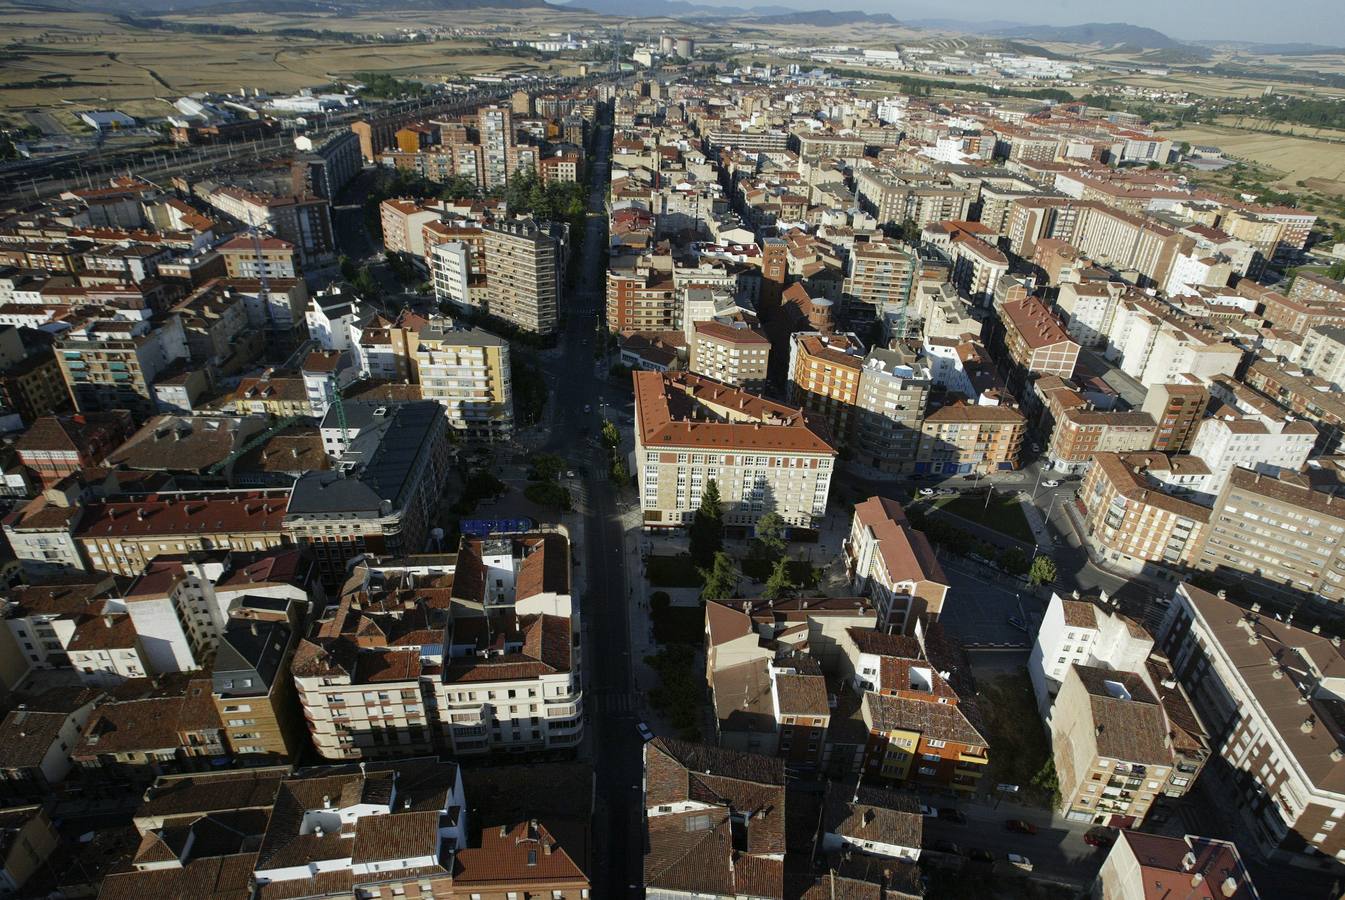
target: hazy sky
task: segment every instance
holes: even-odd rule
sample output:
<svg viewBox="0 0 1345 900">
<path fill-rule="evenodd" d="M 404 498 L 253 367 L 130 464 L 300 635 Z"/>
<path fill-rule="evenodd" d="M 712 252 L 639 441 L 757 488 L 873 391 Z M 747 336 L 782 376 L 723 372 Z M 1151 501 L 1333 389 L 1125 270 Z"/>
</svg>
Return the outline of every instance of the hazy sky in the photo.
<svg viewBox="0 0 1345 900">
<path fill-rule="evenodd" d="M 1094 0 L 961 0 L 957 3 L 938 3 L 915 0 L 782 0 L 782 5 L 837 9 L 854 8 L 874 12 L 886 11 L 901 19 L 944 18 L 967 21 L 1004 20 L 1035 24 L 1080 24 L 1088 22 L 1122 22 L 1154 28 L 1180 40 L 1226 39 L 1268 42 L 1308 42 L 1345 47 L 1345 0 L 1153 0 L 1130 0 L 1124 4 Z M 772 0 L 739 0 L 744 7 Z"/>
</svg>

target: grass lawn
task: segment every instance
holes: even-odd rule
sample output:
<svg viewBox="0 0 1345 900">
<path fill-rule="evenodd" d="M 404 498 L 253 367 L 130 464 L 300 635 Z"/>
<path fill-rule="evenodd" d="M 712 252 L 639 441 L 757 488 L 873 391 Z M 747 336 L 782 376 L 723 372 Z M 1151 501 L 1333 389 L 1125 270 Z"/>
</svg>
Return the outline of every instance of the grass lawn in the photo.
<svg viewBox="0 0 1345 900">
<path fill-rule="evenodd" d="M 932 513 L 944 511 L 1029 544 L 1035 543 L 1035 539 L 1014 493 L 996 493 L 987 506 L 985 496 L 960 496 L 938 501 L 931 508 Z"/>
<path fill-rule="evenodd" d="M 656 587 L 691 588 L 700 588 L 703 584 L 703 578 L 689 556 L 684 554 L 677 556 L 667 556 L 651 555 L 646 558 L 646 566 L 647 576 L 651 584 Z"/>
<path fill-rule="evenodd" d="M 1025 667 L 1017 672 L 978 677 L 979 696 L 978 707 L 983 717 L 990 749 L 990 776 L 995 783 L 1017 784 L 1021 788 L 1017 799 L 1045 807 L 1053 804 L 1052 792 L 1033 780 L 1049 781 L 1055 776 L 1049 740 L 1036 706 L 1035 696 Z M 1037 778 L 1050 765 L 1050 778 Z"/>
<path fill-rule="evenodd" d="M 652 613 L 655 639 L 659 644 L 680 643 L 699 644 L 704 640 L 705 624 L 704 606 L 698 605 L 694 607 L 682 606 L 672 606 Z"/>
</svg>

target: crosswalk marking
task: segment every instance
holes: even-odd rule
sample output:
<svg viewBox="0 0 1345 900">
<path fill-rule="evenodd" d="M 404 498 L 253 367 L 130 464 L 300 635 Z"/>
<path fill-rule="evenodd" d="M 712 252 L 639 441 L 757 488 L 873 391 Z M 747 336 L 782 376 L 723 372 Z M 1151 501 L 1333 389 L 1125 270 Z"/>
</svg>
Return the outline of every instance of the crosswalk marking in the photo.
<svg viewBox="0 0 1345 900">
<path fill-rule="evenodd" d="M 636 710 L 637 704 L 635 696 L 629 692 L 600 692 L 595 694 L 590 694 L 588 698 L 588 705 L 596 711 L 601 712 L 630 712 Z"/>
</svg>

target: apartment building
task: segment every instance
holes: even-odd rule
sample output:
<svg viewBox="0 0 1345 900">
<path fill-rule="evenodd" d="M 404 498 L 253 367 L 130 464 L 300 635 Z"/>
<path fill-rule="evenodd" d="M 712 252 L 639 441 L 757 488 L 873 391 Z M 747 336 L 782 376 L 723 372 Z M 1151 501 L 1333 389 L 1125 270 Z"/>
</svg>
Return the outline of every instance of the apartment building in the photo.
<svg viewBox="0 0 1345 900">
<path fill-rule="evenodd" d="M 251 765 L 288 762 L 302 750 L 306 735 L 289 666 L 298 636 L 283 601 L 263 605 L 249 599 L 246 606 L 236 609 L 219 635 L 212 673 L 212 694 L 224 731 L 225 744 L 236 759 Z"/>
<path fill-rule="evenodd" d="M 1296 472 L 1306 461 L 1318 439 L 1318 433 L 1311 423 L 1289 416 L 1239 415 L 1222 406 L 1210 417 L 1201 422 L 1191 446 L 1191 453 L 1205 461 L 1211 472 L 1209 483 L 1212 492 L 1216 491 L 1234 468 L 1243 467 L 1256 471 L 1274 473 L 1278 468 Z"/>
<path fill-rule="evenodd" d="M 1080 474 L 1087 470 L 1096 454 L 1105 452 L 1122 453 L 1148 450 L 1152 446 L 1156 428 L 1153 418 L 1148 413 L 1131 411 L 1100 411 L 1078 406 L 1061 410 L 1056 417 L 1046 451 L 1052 469 L 1069 474 Z"/>
<path fill-rule="evenodd" d="M 848 258 L 846 276 L 842 289 L 842 310 L 855 322 L 876 319 L 884 321 L 901 317 L 910 302 L 920 269 L 920 259 L 914 251 L 895 241 L 855 241 Z"/>
<path fill-rule="evenodd" d="M 770 342 L 767 337 L 744 322 L 721 322 L 712 320 L 692 322 L 692 338 L 689 349 L 688 370 L 696 374 L 753 392 L 760 392 L 767 384 Z"/>
<path fill-rule="evenodd" d="M 1099 203 L 1082 203 L 1072 242 L 1083 253 L 1098 263 L 1125 272 L 1133 272 L 1134 283 L 1140 287 L 1160 287 L 1166 284 L 1179 256 L 1194 249 L 1194 239 L 1156 221 Z"/>
<path fill-rule="evenodd" d="M 899 224 L 911 221 L 922 227 L 934 222 L 952 220 L 959 221 L 966 220 L 976 197 L 975 189 L 954 185 L 939 178 L 913 173 L 901 173 L 869 166 L 858 169 L 855 176 L 858 193 L 880 224 Z"/>
<path fill-rule="evenodd" d="M 691 894 L 720 898 L 745 896 L 780 897 L 785 896 L 786 799 L 784 762 L 770 757 L 658 737 L 643 746 L 644 775 L 641 783 L 644 833 L 643 879 L 647 895 L 673 897 Z"/>
<path fill-rule="evenodd" d="M 484 184 L 487 189 L 504 186 L 510 173 L 509 162 L 510 149 L 515 145 L 515 135 L 511 110 L 507 107 L 488 105 L 477 110 L 477 126 L 482 154 Z"/>
<path fill-rule="evenodd" d="M 291 164 L 291 187 L 297 196 L 314 196 L 334 200 L 340 192 L 359 172 L 362 164 L 359 137 L 353 132 L 337 132 L 318 142 L 305 135 L 296 137 L 294 143 L 300 153 Z"/>
<path fill-rule="evenodd" d="M 951 248 L 953 264 L 951 280 L 961 295 L 967 297 L 975 306 L 988 307 L 992 305 L 996 286 L 1009 271 L 1009 261 L 1003 252 L 976 237 L 965 235 L 954 242 Z"/>
<path fill-rule="evenodd" d="M 251 280 L 272 279 L 295 279 L 300 277 L 297 255 L 294 247 L 290 242 L 274 237 L 241 235 L 230 239 L 215 249 L 224 260 L 226 277 Z"/>
<path fill-rule="evenodd" d="M 329 200 L 319 197 L 280 197 L 261 194 L 226 185 L 210 191 L 204 198 L 212 207 L 249 227 L 259 228 L 293 245 L 302 266 L 306 268 L 317 268 L 334 261 L 336 248 Z"/>
<path fill-rule="evenodd" d="M 558 325 L 559 302 L 565 275 L 565 256 L 568 244 L 564 226 L 539 223 L 526 219 L 500 222 L 484 227 L 486 277 L 486 308 L 488 313 L 525 331 L 542 335 L 552 334 Z"/>
<path fill-rule="evenodd" d="M 1067 380 L 1072 378 L 1077 364 L 1080 345 L 1069 337 L 1060 321 L 1038 298 L 1030 297 L 1024 300 L 1004 302 L 1001 313 L 1005 346 L 1011 359 L 1026 372 L 1038 375 L 1053 374 Z"/>
<path fill-rule="evenodd" d="M 1243 361 L 1243 351 L 1225 340 L 1221 334 L 1160 300 L 1130 293 L 1118 305 L 1109 333 L 1108 343 L 1104 356 L 1146 387 L 1154 384 L 1173 383 L 1188 374 L 1205 381 L 1219 375 L 1233 376 Z"/>
<path fill-rule="evenodd" d="M 1060 794 L 1059 812 L 1068 819 L 1125 828 L 1141 823 L 1168 781 L 1176 761 L 1169 743 L 1166 718 L 1157 697 L 1137 673 L 1076 664 L 1067 668 L 1053 707 L 1050 726 Z"/>
<path fill-rule="evenodd" d="M 904 783 L 912 787 L 951 791 L 965 797 L 975 794 L 989 761 L 989 747 L 974 699 L 961 697 L 935 665 L 925 655 L 919 642 L 904 636 L 879 634 L 863 635 L 852 631 L 849 636 L 858 653 L 853 666 L 866 687 L 862 695 L 861 716 L 870 733 L 863 752 L 862 777 L 869 781 Z"/>
<path fill-rule="evenodd" d="M 130 415 L 125 409 L 103 412 L 78 413 L 71 415 L 46 416 L 35 421 L 15 441 L 14 448 L 19 459 L 44 486 L 50 486 L 74 473 L 97 466 L 129 436 L 134 427 Z"/>
<path fill-rule="evenodd" d="M 798 332 L 790 335 L 790 351 L 788 393 L 790 401 L 816 414 L 826 421 L 830 434 L 839 446 L 846 446 L 852 437 L 856 423 L 861 369 L 864 361 L 864 346 L 854 334 L 823 334 L 815 332 Z"/>
<path fill-rule="evenodd" d="M 914 471 L 921 440 L 921 427 L 934 377 L 929 367 L 909 353 L 872 347 L 863 360 L 856 399 L 855 420 L 849 445 L 857 464 L 885 473 L 905 474 Z"/>
<path fill-rule="evenodd" d="M 148 674 L 183 672 L 204 667 L 212 655 L 218 656 L 221 639 L 231 625 L 231 615 L 242 608 L 258 607 L 252 619 L 268 613 L 267 604 L 274 605 L 275 618 L 284 621 L 300 618 L 307 609 L 312 567 L 292 548 L 262 552 L 197 551 L 193 553 L 165 553 L 150 560 L 122 595 L 120 604 L 130 619 L 141 642 Z"/>
<path fill-rule="evenodd" d="M 580 649 L 572 628 L 568 544 L 562 536 L 547 534 L 465 539 L 457 556 L 414 556 L 387 562 L 371 558 L 355 568 L 339 602 L 331 606 L 297 650 L 292 670 L 314 746 L 326 759 L 358 759 L 421 752 L 472 754 L 501 750 L 520 752 L 574 747 L 583 736 L 583 700 Z"/>
<path fill-rule="evenodd" d="M 440 221 L 443 215 L 442 210 L 425 202 L 411 199 L 390 198 L 381 202 L 379 209 L 384 248 L 389 252 L 408 254 L 423 261 L 427 253 L 424 241 L 424 225 Z"/>
<path fill-rule="evenodd" d="M 1080 489 L 1088 540 L 1099 554 L 1104 556 L 1114 565 L 1137 573 L 1168 568 L 1181 571 L 1193 565 L 1193 554 L 1203 541 L 1210 518 L 1210 509 L 1173 493 L 1148 473 L 1149 464 L 1157 460 L 1170 476 L 1185 472 L 1201 483 L 1194 490 L 1202 490 L 1210 472 L 1198 456 L 1163 457 L 1157 454 L 1096 452 Z"/>
<path fill-rule="evenodd" d="M 1119 612 L 1118 606 L 1104 591 L 1097 595 L 1081 597 L 1076 590 L 1070 598 L 1052 592 L 1028 661 L 1028 671 L 1043 719 L 1049 726 L 1052 714 L 1052 707 L 1068 672 L 1074 665 L 1085 665 L 1128 672 L 1146 672 L 1146 663 L 1153 651 L 1153 639 L 1138 623 Z"/>
<path fill-rule="evenodd" d="M 1309 374 L 1297 367 L 1282 366 L 1270 361 L 1257 359 L 1250 364 L 1242 376 L 1243 384 L 1253 389 L 1288 411 L 1313 423 L 1318 428 L 1319 438 L 1314 452 L 1318 454 L 1333 454 L 1339 449 L 1345 428 L 1345 403 L 1332 390 L 1329 382 Z"/>
<path fill-rule="evenodd" d="M 1345 327 L 1333 325 L 1317 325 L 1308 331 L 1304 338 L 1295 361 L 1313 375 L 1330 383 L 1339 391 L 1345 383 Z"/>
<path fill-rule="evenodd" d="M 1339 768 L 1345 760 L 1345 734 L 1342 730 L 1332 673 L 1341 669 L 1342 653 L 1335 640 L 1248 610 L 1187 583 L 1179 586 L 1170 602 L 1158 638 L 1177 678 L 1211 732 L 1211 741 L 1230 775 L 1222 776 L 1223 767 L 1210 770 L 1221 778 L 1216 785 L 1250 829 L 1261 850 L 1275 862 L 1319 867 L 1319 856 L 1345 861 L 1345 832 L 1338 827 L 1345 808 Z"/>
<path fill-rule="evenodd" d="M 1307 466 L 1302 473 L 1281 472 L 1277 477 L 1242 468 L 1232 469 L 1215 500 L 1203 541 L 1191 552 L 1194 567 L 1226 580 L 1245 583 L 1261 596 L 1295 608 L 1305 597 L 1317 603 L 1336 604 L 1345 601 L 1345 559 L 1340 536 L 1345 533 L 1345 475 L 1333 464 Z"/>
<path fill-rule="evenodd" d="M 875 495 L 855 506 L 850 532 L 843 545 L 847 571 L 853 591 L 871 599 L 878 612 L 878 628 L 909 635 L 920 622 L 924 628 L 938 620 L 950 585 L 928 540 L 923 533 L 911 527 L 902 507 L 895 501 Z"/>
<path fill-rule="evenodd" d="M 160 555 L 212 550 L 264 551 L 285 544 L 280 525 L 285 509 L 285 493 L 263 491 L 211 492 L 201 493 L 159 494 L 139 501 L 109 500 L 86 505 L 76 522 L 67 527 L 70 536 L 89 568 L 131 577 L 140 575 L 154 558 Z"/>
<path fill-rule="evenodd" d="M 450 303 L 461 310 L 469 310 L 480 305 L 482 298 L 480 291 L 473 292 L 473 278 L 470 248 L 462 241 L 448 241 L 431 246 L 427 255 L 436 301 L 441 305 Z"/>
<path fill-rule="evenodd" d="M 1180 838 L 1123 830 L 1108 852 L 1092 888 L 1091 897 L 1095 900 L 1150 900 L 1155 891 L 1188 897 L 1192 900 L 1259 900 L 1260 896 L 1234 842 L 1188 834 Z"/>
<path fill-rule="evenodd" d="M 153 384 L 175 363 L 184 362 L 189 356 L 186 334 L 179 316 L 169 316 L 158 321 L 147 319 L 96 318 L 77 323 L 57 340 L 54 350 L 75 409 L 83 413 L 101 410 L 126 409 L 138 419 L 143 419 L 159 410 Z"/>
<path fill-rule="evenodd" d="M 210 694 L 210 679 L 179 677 L 157 687 L 147 686 L 96 707 L 78 743 L 71 748 L 72 762 L 81 769 L 80 779 L 146 785 L 163 773 L 201 771 L 227 763 L 228 758 L 219 717 Z"/>
<path fill-rule="evenodd" d="M 413 359 L 423 399 L 436 401 L 444 407 L 449 427 L 468 440 L 507 441 L 513 433 L 514 415 L 509 343 L 481 329 L 456 326 L 451 320 L 436 318 L 424 324 L 415 340 Z"/>
<path fill-rule="evenodd" d="M 634 466 L 640 485 L 644 527 L 677 527 L 689 523 L 699 505 L 704 484 L 713 479 L 718 485 L 726 525 L 751 527 L 765 511 L 777 512 L 789 525 L 811 527 L 824 512 L 837 452 L 822 423 L 797 408 L 786 406 L 709 379 L 685 373 L 634 372 L 635 444 Z"/>
<path fill-rule="evenodd" d="M 1153 450 L 1164 453 L 1189 452 L 1198 429 L 1210 404 L 1210 391 L 1199 379 L 1189 374 L 1182 374 L 1176 382 L 1154 384 L 1149 387 L 1140 409 L 1151 416 L 1155 423 Z"/>
<path fill-rule="evenodd" d="M 674 284 L 671 258 L 644 254 L 621 254 L 610 257 L 606 280 L 606 319 L 608 328 L 619 333 L 642 331 L 672 330 L 680 324 L 680 298 Z"/>
<path fill-rule="evenodd" d="M 448 418 L 442 403 L 426 400 L 386 407 L 375 423 L 355 436 L 336 461 L 336 470 L 308 472 L 295 481 L 283 519 L 283 531 L 288 540 L 310 549 L 317 561 L 323 581 L 339 584 L 351 559 L 367 553 L 392 555 L 421 552 L 426 546 L 448 472 L 449 460 Z"/>
<path fill-rule="evenodd" d="M 921 425 L 922 436 L 915 468 L 915 473 L 948 474 L 990 473 L 1017 469 L 1027 422 L 1018 410 L 1005 406 L 972 405 L 958 401 L 929 412 Z"/>
</svg>

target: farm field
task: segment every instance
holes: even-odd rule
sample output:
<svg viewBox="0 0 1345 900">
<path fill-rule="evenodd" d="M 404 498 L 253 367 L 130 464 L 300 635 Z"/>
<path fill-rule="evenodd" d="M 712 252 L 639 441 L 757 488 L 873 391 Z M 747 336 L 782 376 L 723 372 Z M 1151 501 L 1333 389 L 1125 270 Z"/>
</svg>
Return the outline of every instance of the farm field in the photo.
<svg viewBox="0 0 1345 900">
<path fill-rule="evenodd" d="M 56 112 L 64 124 L 73 127 L 78 110 L 115 107 L 135 116 L 161 116 L 171 112 L 170 102 L 185 94 L 207 91 L 236 91 L 243 86 L 283 94 L 367 70 L 436 79 L 506 71 L 535 72 L 573 64 L 565 61 L 541 62 L 527 57 L 498 53 L 481 40 L 451 39 L 401 44 L 348 43 L 271 35 L 201 35 L 136 29 L 105 14 L 55 12 L 44 15 L 0 2 L 0 30 L 10 38 L 0 58 L 0 114 L 46 107 Z M 251 27 L 301 27 L 364 31 L 353 20 L 324 17 L 276 16 L 267 24 L 236 15 L 218 23 Z M 385 17 L 364 24 L 369 31 L 394 30 L 425 21 L 418 17 L 393 23 Z M 165 43 L 171 43 L 174 52 L 165 53 Z M 205 21 L 184 16 L 180 21 Z"/>
<path fill-rule="evenodd" d="M 1231 158 L 1241 158 L 1263 165 L 1281 174 L 1275 184 L 1291 189 L 1298 182 L 1313 178 L 1345 182 L 1345 145 L 1285 135 L 1254 132 L 1228 127 L 1203 125 L 1165 131 L 1164 135 L 1178 141 L 1217 145 Z"/>
</svg>

